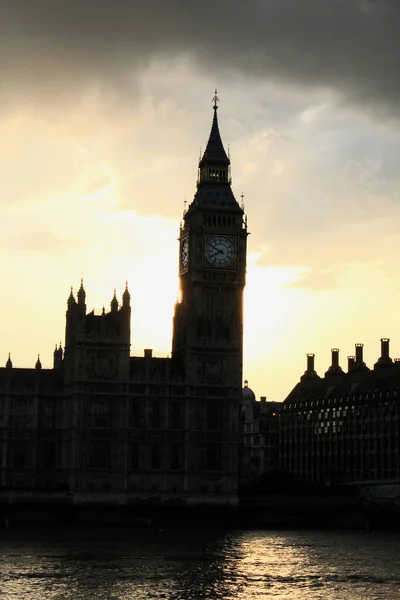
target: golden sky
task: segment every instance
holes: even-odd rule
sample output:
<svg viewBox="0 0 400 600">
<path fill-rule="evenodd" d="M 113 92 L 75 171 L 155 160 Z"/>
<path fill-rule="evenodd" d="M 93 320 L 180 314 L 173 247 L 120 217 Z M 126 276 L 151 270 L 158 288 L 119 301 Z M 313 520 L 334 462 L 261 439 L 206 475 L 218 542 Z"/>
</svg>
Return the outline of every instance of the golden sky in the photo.
<svg viewBox="0 0 400 600">
<path fill-rule="evenodd" d="M 235 70 L 222 50 L 214 63 L 210 53 L 198 59 L 195 42 L 167 43 L 165 52 L 145 46 L 126 50 L 123 43 L 112 46 L 114 53 L 102 54 L 92 38 L 88 41 L 100 52 L 91 54 L 82 45 L 82 63 L 63 47 L 55 57 L 40 46 L 39 19 L 31 38 L 25 29 L 19 39 L 32 42 L 32 55 L 14 39 L 8 50 L 19 49 L 17 66 L 5 79 L 0 107 L 0 242 L 1 246 L 0 309 L 2 317 L 0 352 L 4 365 L 10 351 L 14 366 L 34 366 L 39 351 L 44 367 L 51 367 L 54 344 L 64 340 L 66 302 L 71 284 L 76 291 L 83 276 L 88 310 L 108 308 L 115 288 L 120 299 L 127 279 L 132 297 L 132 353 L 142 354 L 144 348 L 153 348 L 156 356 L 170 353 L 173 307 L 178 289 L 178 232 L 185 199 L 190 202 L 194 195 L 200 147 L 204 148 L 211 128 L 213 89 L 218 86 L 220 131 L 226 148 L 230 149 L 234 193 L 238 199 L 243 191 L 249 227 L 248 278 L 245 294 L 244 376 L 257 395 L 283 401 L 306 368 L 306 352 L 315 352 L 317 373 L 322 374 L 329 368 L 331 347 L 339 347 L 342 367 L 358 342 L 365 343 L 364 358 L 371 367 L 380 354 L 380 337 L 391 337 L 391 357 L 400 356 L 400 340 L 396 317 L 400 303 L 399 120 L 394 96 L 389 93 L 383 77 L 376 89 L 365 84 L 379 75 L 379 64 L 360 69 L 360 57 L 368 58 L 366 43 L 351 66 L 361 78 L 353 80 L 345 58 L 336 65 L 326 62 L 326 73 L 314 62 L 321 79 L 300 70 L 308 64 L 298 58 L 298 70 L 288 67 L 290 61 L 276 39 L 271 50 L 279 56 L 269 71 L 256 64 L 258 55 L 242 55 Z M 362 16 L 383 29 L 385 14 L 365 0 Z M 306 31 L 300 43 L 293 32 L 285 32 L 295 49 L 307 56 Z M 326 60 L 329 46 L 320 40 Z M 246 59 L 255 69 L 246 72 Z M 230 64 L 229 72 L 224 71 L 224 61 Z M 124 65 L 116 74 L 113 65 Z M 267 50 L 259 40 L 259 52 Z M 376 63 L 385 58 L 376 53 Z"/>
</svg>

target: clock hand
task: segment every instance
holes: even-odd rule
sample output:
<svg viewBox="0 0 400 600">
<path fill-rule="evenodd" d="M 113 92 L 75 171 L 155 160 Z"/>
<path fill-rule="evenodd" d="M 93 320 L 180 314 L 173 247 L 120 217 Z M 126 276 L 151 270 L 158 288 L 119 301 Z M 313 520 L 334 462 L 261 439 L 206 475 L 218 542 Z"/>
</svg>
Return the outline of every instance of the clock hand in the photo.
<svg viewBox="0 0 400 600">
<path fill-rule="evenodd" d="M 212 245 L 212 249 L 214 250 L 214 253 L 210 254 L 210 256 L 216 256 L 218 254 L 223 253 L 223 249 L 219 249 L 213 246 Z"/>
</svg>

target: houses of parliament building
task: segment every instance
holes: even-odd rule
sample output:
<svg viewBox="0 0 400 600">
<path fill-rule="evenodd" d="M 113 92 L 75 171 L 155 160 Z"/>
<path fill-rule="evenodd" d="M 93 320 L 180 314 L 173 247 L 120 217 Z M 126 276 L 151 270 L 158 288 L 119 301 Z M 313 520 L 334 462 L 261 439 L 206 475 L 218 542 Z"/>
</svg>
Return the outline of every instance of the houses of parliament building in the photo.
<svg viewBox="0 0 400 600">
<path fill-rule="evenodd" d="M 39 501 L 50 496 L 73 503 L 112 502 L 123 504 L 152 501 L 190 505 L 209 503 L 235 505 L 238 498 L 238 478 L 241 435 L 240 408 L 242 393 L 243 319 L 243 291 L 245 287 L 247 226 L 243 209 L 235 198 L 231 186 L 230 161 L 222 143 L 217 118 L 218 100 L 215 95 L 213 119 L 208 143 L 199 163 L 196 193 L 184 215 L 179 234 L 179 269 L 181 296 L 175 307 L 171 358 L 156 358 L 148 348 L 142 356 L 130 356 L 131 320 L 130 294 L 127 285 L 120 303 L 114 293 L 109 310 L 97 315 L 86 310 L 86 293 L 82 281 L 76 296 L 71 292 L 67 302 L 65 344 L 55 349 L 53 369 L 43 369 L 39 357 L 34 369 L 14 367 L 10 356 L 0 373 L 0 495 L 4 498 L 31 497 Z"/>
</svg>

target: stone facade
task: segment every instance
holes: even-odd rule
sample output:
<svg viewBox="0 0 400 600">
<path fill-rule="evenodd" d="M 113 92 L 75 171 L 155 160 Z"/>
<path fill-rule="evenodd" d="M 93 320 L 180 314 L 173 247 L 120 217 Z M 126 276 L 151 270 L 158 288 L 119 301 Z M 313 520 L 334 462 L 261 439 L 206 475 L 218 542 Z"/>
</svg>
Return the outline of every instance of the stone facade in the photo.
<svg viewBox="0 0 400 600">
<path fill-rule="evenodd" d="M 254 392 L 248 387 L 248 383 L 246 380 L 243 390 L 243 417 L 244 439 L 241 483 L 243 487 L 250 485 L 261 484 L 263 476 L 272 475 L 279 467 L 279 420 L 282 402 L 267 401 L 266 397 L 262 397 L 257 402 Z"/>
</svg>

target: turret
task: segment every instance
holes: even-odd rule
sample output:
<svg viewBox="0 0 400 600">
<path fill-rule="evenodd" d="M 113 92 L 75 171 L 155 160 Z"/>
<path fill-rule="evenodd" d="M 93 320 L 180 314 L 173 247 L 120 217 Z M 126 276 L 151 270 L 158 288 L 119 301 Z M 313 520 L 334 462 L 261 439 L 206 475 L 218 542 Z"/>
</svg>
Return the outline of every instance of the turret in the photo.
<svg viewBox="0 0 400 600">
<path fill-rule="evenodd" d="M 37 360 L 35 366 L 35 368 L 37 372 L 41 370 L 42 369 L 42 365 L 40 359 L 40 355 L 38 354 Z"/>
<path fill-rule="evenodd" d="M 13 368 L 13 363 L 12 363 L 10 354 L 9 352 L 8 358 L 6 363 L 6 367 L 9 371 L 10 370 Z"/>
<path fill-rule="evenodd" d="M 111 309 L 111 313 L 115 314 L 116 313 L 118 312 L 119 304 L 116 295 L 116 291 L 114 288 L 114 295 L 111 301 L 111 305 L 110 303 Z"/>
<path fill-rule="evenodd" d="M 78 291 L 77 298 L 78 296 L 78 315 L 80 320 L 81 320 L 85 317 L 86 313 L 86 302 L 85 304 L 86 297 L 86 293 L 83 286 L 83 279 L 81 279 L 81 285 Z"/>
<path fill-rule="evenodd" d="M 63 350 L 60 341 L 60 344 L 58 348 L 56 343 L 55 349 L 53 355 L 53 368 L 55 369 L 59 369 L 62 367 L 63 355 Z"/>
<path fill-rule="evenodd" d="M 122 305 L 125 309 L 126 308 L 130 307 L 130 301 L 131 297 L 128 288 L 128 283 L 126 280 L 126 287 L 122 297 Z"/>
<path fill-rule="evenodd" d="M 76 301 L 73 294 L 73 287 L 71 286 L 70 294 L 68 299 L 67 302 L 68 309 L 73 309 L 76 305 Z"/>
<path fill-rule="evenodd" d="M 66 322 L 65 345 L 67 348 L 72 342 L 73 333 L 77 318 L 77 312 L 78 306 L 73 294 L 73 287 L 71 286 L 70 294 L 67 301 Z"/>
</svg>

